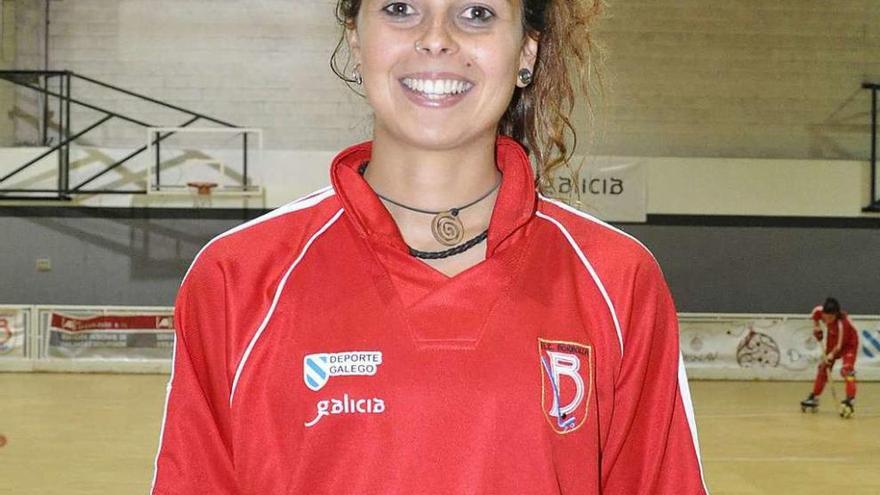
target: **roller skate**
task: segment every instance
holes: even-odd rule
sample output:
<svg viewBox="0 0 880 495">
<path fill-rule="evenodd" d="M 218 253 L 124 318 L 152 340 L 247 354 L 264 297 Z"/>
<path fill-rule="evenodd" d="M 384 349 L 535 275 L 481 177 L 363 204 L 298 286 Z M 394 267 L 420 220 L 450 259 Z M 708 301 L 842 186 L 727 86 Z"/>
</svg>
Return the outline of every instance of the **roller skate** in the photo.
<svg viewBox="0 0 880 495">
<path fill-rule="evenodd" d="M 818 412 L 819 400 L 815 395 L 811 393 L 807 398 L 800 403 L 802 412 L 806 413 L 808 410 L 813 413 Z"/>
<path fill-rule="evenodd" d="M 846 419 L 851 418 L 854 414 L 854 403 L 853 405 L 854 398 L 849 397 L 840 403 L 840 417 Z"/>
</svg>

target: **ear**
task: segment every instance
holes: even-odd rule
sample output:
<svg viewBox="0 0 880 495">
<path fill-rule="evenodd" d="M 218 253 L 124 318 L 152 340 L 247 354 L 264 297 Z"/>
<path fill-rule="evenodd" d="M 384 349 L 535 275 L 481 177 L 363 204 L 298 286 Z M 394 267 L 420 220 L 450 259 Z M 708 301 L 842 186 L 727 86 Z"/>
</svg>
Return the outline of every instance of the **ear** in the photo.
<svg viewBox="0 0 880 495">
<path fill-rule="evenodd" d="M 539 41 L 527 34 L 525 37 L 520 55 L 519 65 L 516 71 L 518 71 L 524 68 L 528 69 L 533 72 L 537 57 Z M 523 87 L 521 83 L 517 82 L 517 86 Z"/>
<path fill-rule="evenodd" d="M 358 64 L 361 59 L 360 46 L 356 24 L 353 22 L 345 28 L 345 36 L 353 61 Z"/>
</svg>

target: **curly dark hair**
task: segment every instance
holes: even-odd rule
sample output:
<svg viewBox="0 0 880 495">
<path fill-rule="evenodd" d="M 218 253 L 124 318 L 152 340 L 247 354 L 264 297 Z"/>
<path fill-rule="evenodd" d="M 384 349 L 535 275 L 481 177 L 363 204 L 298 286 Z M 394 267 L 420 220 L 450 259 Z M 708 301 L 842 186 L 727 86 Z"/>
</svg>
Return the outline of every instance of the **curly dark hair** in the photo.
<svg viewBox="0 0 880 495">
<path fill-rule="evenodd" d="M 593 88 L 602 88 L 601 75 L 593 70 L 598 60 L 599 51 L 592 37 L 592 26 L 602 13 L 603 0 L 522 0 L 522 20 L 524 33 L 539 42 L 532 84 L 524 88 L 516 88 L 510 103 L 498 125 L 498 132 L 514 138 L 523 145 L 529 154 L 534 156 L 539 190 L 549 193 L 554 189 L 551 178 L 557 168 L 570 165 L 569 161 L 577 144 L 577 134 L 571 122 L 571 115 L 574 108 L 576 91 L 585 97 L 591 109 Z M 341 70 L 336 58 L 345 43 L 345 29 L 354 29 L 362 0 L 337 0 L 336 19 L 343 28 L 343 32 L 330 60 L 330 66 L 334 73 L 349 84 L 354 81 L 346 75 L 351 54 Z M 571 135 L 571 150 L 566 141 L 566 133 Z"/>
</svg>

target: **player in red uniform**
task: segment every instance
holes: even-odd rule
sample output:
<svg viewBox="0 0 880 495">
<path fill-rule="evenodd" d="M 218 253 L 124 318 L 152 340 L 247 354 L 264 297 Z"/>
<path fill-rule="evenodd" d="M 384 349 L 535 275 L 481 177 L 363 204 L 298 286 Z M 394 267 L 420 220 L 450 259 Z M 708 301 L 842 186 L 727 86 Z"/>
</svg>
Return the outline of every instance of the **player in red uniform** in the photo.
<svg viewBox="0 0 880 495">
<path fill-rule="evenodd" d="M 202 250 L 185 277 L 175 307 L 177 339 L 152 494 L 252 494 L 705 495 L 694 417 L 679 347 L 676 309 L 656 260 L 637 240 L 596 219 L 538 194 L 530 156 L 521 143 L 528 141 L 542 176 L 559 163 L 549 159 L 568 120 L 564 100 L 571 93 L 568 76 L 588 52 L 589 25 L 599 2 L 489 0 L 476 4 L 447 0 L 341 2 L 337 9 L 346 24 L 345 36 L 375 118 L 373 139 L 341 151 L 331 163 L 331 186 L 217 237 Z"/>
<path fill-rule="evenodd" d="M 824 322 L 826 329 L 825 348 L 822 359 L 818 366 L 818 370 L 812 393 L 801 404 L 803 409 L 816 409 L 819 403 L 818 398 L 821 394 L 837 360 L 841 358 L 842 364 L 840 372 L 845 381 L 846 397 L 842 402 L 840 412 L 842 416 L 848 418 L 854 413 L 854 402 L 856 394 L 856 377 L 855 364 L 859 346 L 858 333 L 849 318 L 846 312 L 842 311 L 839 303 L 835 298 L 829 297 L 824 304 L 813 309 L 811 316 L 814 322 L 814 335 L 817 340 L 822 341 L 823 333 L 820 327 L 820 321 Z"/>
</svg>

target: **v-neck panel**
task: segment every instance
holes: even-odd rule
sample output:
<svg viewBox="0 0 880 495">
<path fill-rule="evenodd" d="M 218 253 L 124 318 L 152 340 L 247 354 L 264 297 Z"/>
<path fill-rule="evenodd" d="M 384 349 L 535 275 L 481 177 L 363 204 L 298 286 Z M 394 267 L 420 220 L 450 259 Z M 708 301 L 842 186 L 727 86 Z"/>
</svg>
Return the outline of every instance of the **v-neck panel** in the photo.
<svg viewBox="0 0 880 495">
<path fill-rule="evenodd" d="M 359 172 L 360 165 L 371 158 L 372 142 L 360 143 L 341 152 L 333 161 L 331 179 L 351 225 L 363 240 L 374 261 L 378 264 L 383 281 L 376 281 L 385 301 L 392 301 L 414 345 L 421 349 L 474 349 L 478 345 L 495 310 L 508 293 L 519 269 L 527 241 L 521 231 L 533 217 L 538 202 L 531 165 L 522 146 L 510 137 L 499 135 L 496 141 L 496 165 L 504 176 L 490 220 L 485 259 L 454 275 L 450 276 L 412 256 L 391 214 Z"/>
<path fill-rule="evenodd" d="M 419 326 L 427 321 L 438 323 L 436 315 L 432 318 L 425 315 L 420 305 L 423 301 L 430 303 L 429 299 L 434 298 L 441 292 L 448 289 L 448 285 L 433 289 L 423 300 L 409 306 L 405 304 L 397 287 L 388 263 L 382 261 L 380 253 L 364 237 L 362 246 L 366 250 L 373 265 L 369 270 L 373 273 L 372 280 L 382 300 L 389 304 L 389 317 L 396 318 L 406 330 L 407 336 L 412 344 L 417 350 L 428 351 L 475 351 L 486 336 L 489 325 L 497 311 L 504 301 L 509 300 L 510 295 L 516 284 L 521 282 L 524 260 L 531 247 L 534 236 L 523 235 L 512 249 L 505 251 L 504 256 L 507 260 L 507 269 L 501 270 L 493 277 L 498 290 L 491 292 L 492 297 L 487 304 L 478 304 L 474 316 L 478 323 L 474 325 L 470 336 L 460 337 L 432 337 L 419 331 Z M 505 262 L 497 259 L 487 260 L 497 264 Z M 527 224 L 524 228 L 535 228 Z M 440 318 L 447 313 L 440 313 Z"/>
</svg>

